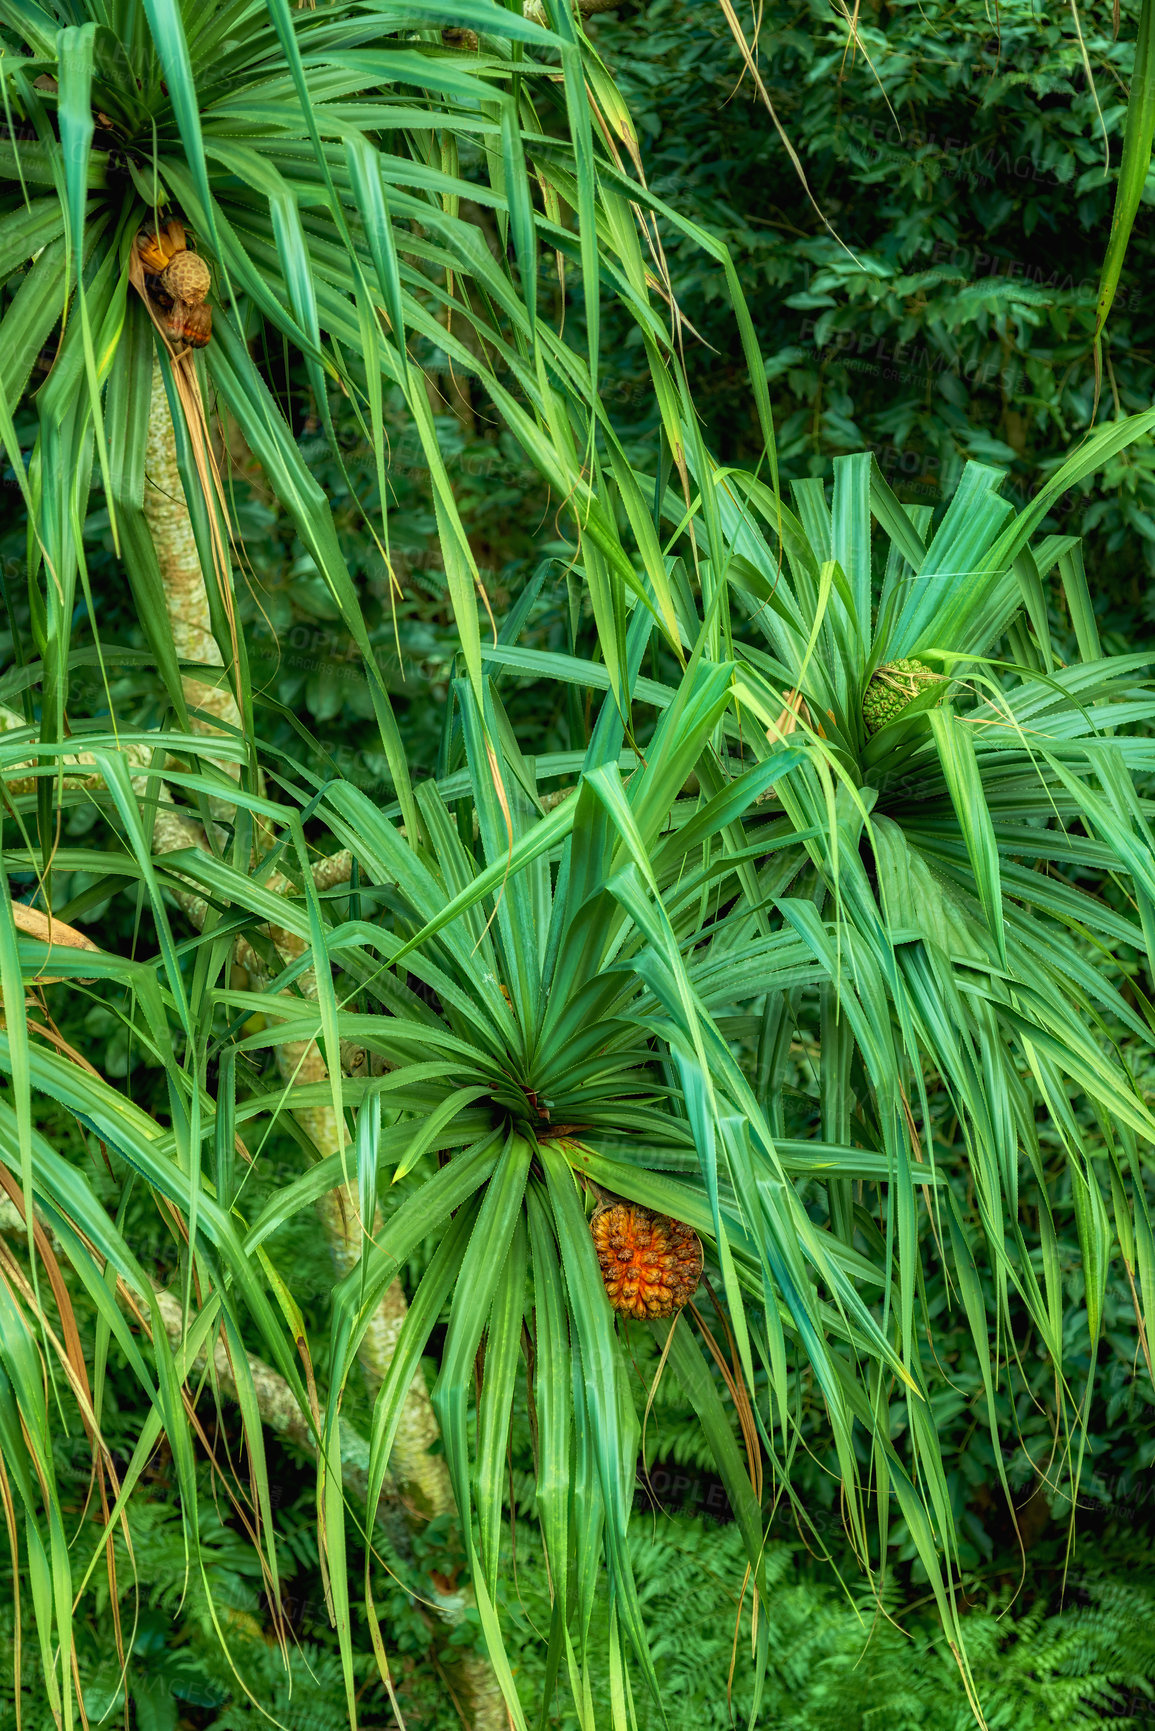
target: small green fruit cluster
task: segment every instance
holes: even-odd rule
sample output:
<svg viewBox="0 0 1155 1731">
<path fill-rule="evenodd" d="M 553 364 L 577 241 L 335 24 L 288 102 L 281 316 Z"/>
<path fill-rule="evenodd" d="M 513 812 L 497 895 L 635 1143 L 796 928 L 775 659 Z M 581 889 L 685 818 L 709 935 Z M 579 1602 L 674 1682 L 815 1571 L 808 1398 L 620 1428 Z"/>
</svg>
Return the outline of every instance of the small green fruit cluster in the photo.
<svg viewBox="0 0 1155 1731">
<path fill-rule="evenodd" d="M 868 684 L 863 701 L 863 717 L 868 734 L 872 736 L 902 713 L 913 699 L 931 685 L 941 683 L 943 690 L 936 702 L 941 702 L 946 690 L 947 679 L 919 659 L 909 657 L 898 659 L 877 669 Z"/>
</svg>

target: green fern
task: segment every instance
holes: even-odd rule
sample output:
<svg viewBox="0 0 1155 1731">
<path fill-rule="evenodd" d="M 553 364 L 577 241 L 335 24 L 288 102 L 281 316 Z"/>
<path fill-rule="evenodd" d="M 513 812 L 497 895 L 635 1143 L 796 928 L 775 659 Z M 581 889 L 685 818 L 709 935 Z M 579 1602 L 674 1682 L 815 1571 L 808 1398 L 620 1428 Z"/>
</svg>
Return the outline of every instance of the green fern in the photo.
<svg viewBox="0 0 1155 1731">
<path fill-rule="evenodd" d="M 172 1503 L 139 1499 L 132 1521 L 139 1607 L 134 1625 L 131 1572 L 122 1556 L 122 1622 L 134 1649 L 129 1685 L 134 1731 L 173 1731 L 194 1723 L 208 1731 L 254 1731 L 271 1718 L 289 1731 L 342 1731 L 347 1724 L 339 1658 L 316 1598 L 285 1663 L 261 1610 L 239 1535 L 218 1518 L 208 1496 L 201 1504 L 201 1542 L 213 1572 L 217 1606 L 225 1608 L 234 1672 L 220 1650 L 195 1582 L 186 1583 L 179 1517 Z M 937 1623 L 890 1582 L 881 1615 L 864 1592 L 856 1602 L 824 1578 L 797 1545 L 780 1541 L 767 1554 L 769 1667 L 757 1724 L 772 1731 L 971 1731 L 973 1721 L 952 1655 Z M 1048 1575 L 1028 1581 L 1015 1605 L 1005 1589 L 974 1605 L 965 1619 L 968 1648 L 990 1731 L 1127 1731 L 1149 1718 L 1155 1698 L 1155 1583 L 1110 1571 L 1109 1560 L 1089 1549 L 1061 1610 Z M 745 1563 L 737 1526 L 660 1512 L 635 1522 L 632 1549 L 639 1594 L 670 1708 L 667 1722 L 636 1699 L 640 1731 L 726 1731 L 746 1721 L 753 1706 L 749 1683 L 750 1605 L 739 1596 Z M 430 1648 L 429 1632 L 403 1588 L 380 1607 L 396 1661 L 398 1694 L 411 1731 L 459 1731 L 459 1723 Z M 537 1634 L 549 1616 L 548 1586 L 538 1550 L 521 1547 L 506 1587 L 506 1610 L 527 1695 L 540 1700 L 546 1691 Z M 78 1647 L 89 1717 L 124 1714 L 110 1606 L 94 1601 Z M 52 1731 L 52 1718 L 35 1687 L 35 1659 L 26 1646 L 25 1731 Z M 387 1709 L 375 1717 L 370 1660 L 359 1669 L 368 1723 L 389 1723 Z M 551 1731 L 575 1731 L 576 1723 L 559 1693 L 545 1721 Z M 0 1731 L 16 1725 L 10 1677 L 0 1681 Z M 13 1607 L 0 1602 L 0 1648 L 12 1650 Z M 315 1579 L 303 1553 L 300 1592 L 289 1600 L 300 1608 Z M 609 1723 L 609 1699 L 595 1701 L 596 1724 Z"/>
</svg>

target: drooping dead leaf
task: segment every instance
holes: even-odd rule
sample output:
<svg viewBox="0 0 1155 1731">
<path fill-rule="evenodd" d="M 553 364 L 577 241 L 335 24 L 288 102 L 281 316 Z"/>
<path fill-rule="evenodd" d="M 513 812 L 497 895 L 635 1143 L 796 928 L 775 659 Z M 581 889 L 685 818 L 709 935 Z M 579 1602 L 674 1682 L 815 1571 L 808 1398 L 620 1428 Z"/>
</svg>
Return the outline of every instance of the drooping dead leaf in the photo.
<svg viewBox="0 0 1155 1731">
<path fill-rule="evenodd" d="M 19 930 L 50 945 L 55 944 L 97 952 L 100 948 L 90 937 L 58 919 L 54 919 L 39 910 L 20 903 L 13 903 L 14 923 Z"/>
<path fill-rule="evenodd" d="M 88 936 L 58 919 L 53 919 L 38 909 L 14 902 L 12 906 L 13 919 L 17 930 L 52 947 L 65 947 L 100 953 L 100 947 Z M 58 983 L 65 977 L 37 975 L 35 983 L 39 985 Z"/>
</svg>

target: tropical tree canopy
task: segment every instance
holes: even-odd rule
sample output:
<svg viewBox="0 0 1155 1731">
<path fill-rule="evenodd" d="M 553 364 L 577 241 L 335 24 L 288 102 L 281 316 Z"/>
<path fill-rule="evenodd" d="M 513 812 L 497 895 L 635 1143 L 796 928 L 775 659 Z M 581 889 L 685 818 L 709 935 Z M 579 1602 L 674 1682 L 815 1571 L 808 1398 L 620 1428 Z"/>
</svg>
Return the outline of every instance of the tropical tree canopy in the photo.
<svg viewBox="0 0 1155 1731">
<path fill-rule="evenodd" d="M 459 25 L 485 27 L 470 50 L 445 45 L 437 7 L 234 5 L 184 7 L 163 3 L 52 10 L 20 4 L 3 10 L 9 139 L 1 145 L 3 270 L 18 283 L 4 316 L 2 439 L 15 447 L 13 415 L 45 344 L 58 343 L 50 383 L 36 392 L 39 470 L 74 477 L 70 496 L 17 471 L 37 538 L 48 738 L 62 737 L 64 678 L 78 584 L 84 593 L 84 548 L 75 530 L 97 474 L 138 607 L 178 716 L 184 712 L 152 551 L 140 531 L 155 322 L 174 329 L 146 272 L 150 239 L 176 216 L 211 273 L 211 328 L 180 394 L 181 451 L 214 620 L 238 692 L 245 652 L 232 621 L 223 495 L 207 442 L 205 413 L 232 416 L 314 559 L 348 628 L 370 652 L 324 498 L 297 451 L 269 363 L 287 345 L 300 355 L 323 418 L 332 382 L 356 405 L 383 502 L 387 499 L 383 385 L 403 386 L 434 481 L 439 534 L 466 666 L 479 677 L 478 575 L 439 450 L 420 370 L 431 345 L 480 382 L 563 501 L 582 506 L 585 530 L 602 552 L 601 609 L 633 578 L 613 515 L 590 486 L 588 470 L 613 457 L 614 435 L 597 396 L 598 306 L 603 287 L 631 310 L 652 365 L 674 446 L 681 447 L 677 388 L 667 369 L 676 322 L 661 304 L 661 252 L 637 204 L 654 205 L 635 176 L 636 141 L 614 87 L 562 7 L 552 31 L 486 0 L 454 9 Z M 584 343 L 563 337 L 560 313 L 571 280 L 579 287 Z M 405 764 L 381 686 L 381 723 L 395 780 L 404 787 Z M 751 382 L 771 438 L 765 382 L 756 368 Z M 388 525 L 366 522 L 388 561 Z M 551 256 L 554 289 L 538 278 Z M 749 323 L 731 267 L 735 304 Z"/>
</svg>

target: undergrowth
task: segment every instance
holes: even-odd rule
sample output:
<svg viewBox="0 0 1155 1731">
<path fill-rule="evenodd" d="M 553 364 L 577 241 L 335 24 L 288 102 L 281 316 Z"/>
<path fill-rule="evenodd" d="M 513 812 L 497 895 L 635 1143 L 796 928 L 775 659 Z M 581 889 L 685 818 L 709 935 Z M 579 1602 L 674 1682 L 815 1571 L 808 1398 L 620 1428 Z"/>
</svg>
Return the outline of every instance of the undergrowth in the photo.
<svg viewBox="0 0 1155 1731">
<path fill-rule="evenodd" d="M 129 1568 L 122 1572 L 125 1640 L 133 1645 L 130 1724 L 138 1731 L 251 1731 L 270 1719 L 292 1731 L 342 1731 L 346 1724 L 339 1660 L 325 1623 L 303 1509 L 287 1602 L 291 1632 L 287 1669 L 240 1541 L 227 1524 L 203 1515 L 201 1538 L 235 1671 L 222 1654 L 195 1578 L 187 1578 L 178 1516 L 173 1504 L 142 1501 L 133 1526 L 138 1605 L 134 1620 Z M 1058 1570 L 1029 1574 L 1022 1590 L 973 1588 L 965 1630 L 986 1720 L 992 1731 L 1140 1727 L 1155 1711 L 1155 1571 L 1142 1577 L 1093 1545 L 1081 1548 L 1063 1587 Z M 952 1656 L 929 1606 L 887 1588 L 881 1608 L 822 1579 L 796 1544 L 781 1541 L 767 1553 L 769 1667 L 756 1725 L 768 1731 L 968 1731 L 974 1723 Z M 668 1714 L 636 1697 L 640 1731 L 725 1731 L 748 1723 L 752 1701 L 750 1599 L 739 1600 L 744 1561 L 738 1528 L 699 1516 L 659 1514 L 636 1522 L 634 1562 Z M 408 1731 L 452 1731 L 460 1724 L 418 1608 L 400 1588 L 380 1610 Z M 540 1708 L 544 1684 L 534 1632 L 549 1622 L 547 1586 L 539 1558 L 521 1553 L 506 1582 L 509 1619 L 520 1635 L 519 1683 L 525 1699 Z M 125 1700 L 115 1653 L 108 1596 L 94 1604 L 80 1643 L 86 1709 L 92 1723 L 123 1724 Z M 50 1731 L 52 1717 L 35 1686 L 35 1655 L 25 1648 L 25 1731 Z M 360 1682 L 364 1726 L 385 1728 L 393 1719 L 365 1664 Z M 552 1731 L 577 1731 L 559 1692 L 544 1719 Z M 10 1677 L 0 1683 L 0 1727 L 16 1726 Z M 0 1647 L 12 1650 L 11 1600 L 0 1607 Z M 594 1702 L 596 1722 L 610 1724 L 609 1699 Z"/>
</svg>

